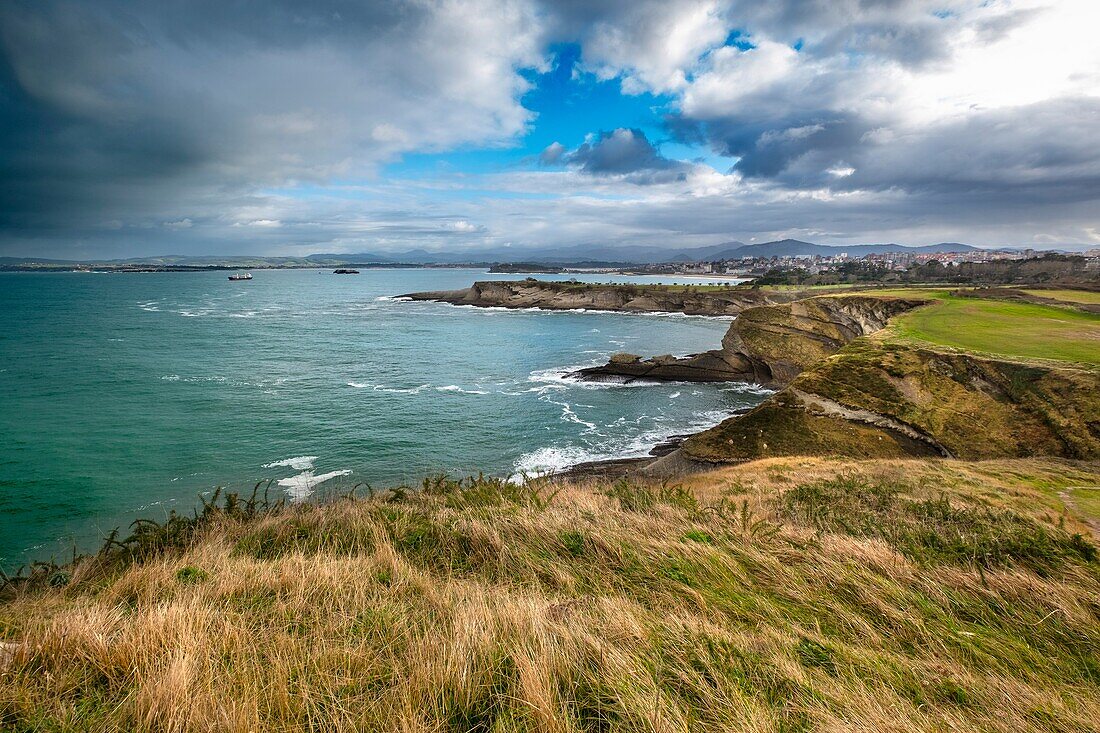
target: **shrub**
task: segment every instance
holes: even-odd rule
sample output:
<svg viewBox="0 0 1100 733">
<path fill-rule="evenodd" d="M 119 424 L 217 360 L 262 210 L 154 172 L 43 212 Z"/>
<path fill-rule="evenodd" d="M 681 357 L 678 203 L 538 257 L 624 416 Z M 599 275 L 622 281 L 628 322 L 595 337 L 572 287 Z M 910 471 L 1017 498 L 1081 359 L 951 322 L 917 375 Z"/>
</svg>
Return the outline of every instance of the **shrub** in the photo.
<svg viewBox="0 0 1100 733">
<path fill-rule="evenodd" d="M 209 574 L 200 568 L 193 566 L 186 566 L 179 569 L 175 575 L 177 581 L 184 584 L 195 584 L 209 579 Z"/>
</svg>

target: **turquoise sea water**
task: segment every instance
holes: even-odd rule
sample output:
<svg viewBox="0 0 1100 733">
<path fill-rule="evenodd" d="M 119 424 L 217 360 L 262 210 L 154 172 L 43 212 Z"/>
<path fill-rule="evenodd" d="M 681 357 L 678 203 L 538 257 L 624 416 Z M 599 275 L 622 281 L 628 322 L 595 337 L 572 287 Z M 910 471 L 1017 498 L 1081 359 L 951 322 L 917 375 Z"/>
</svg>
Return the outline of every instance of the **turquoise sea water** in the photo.
<svg viewBox="0 0 1100 733">
<path fill-rule="evenodd" d="M 631 386 L 582 384 L 563 378 L 568 371 L 623 350 L 646 354 L 685 353 L 717 347 L 729 321 L 679 316 L 501 310 L 396 301 L 391 296 L 413 291 L 459 288 L 492 276 L 482 270 L 386 269 L 346 277 L 315 270 L 256 271 L 251 282 L 229 283 L 225 273 L 90 274 L 0 273 L 0 566 L 63 554 L 74 542 L 86 548 L 113 527 L 143 516 L 161 517 L 173 508 L 190 512 L 198 496 L 220 485 L 241 490 L 269 477 L 291 498 L 365 481 L 378 487 L 421 477 L 431 471 L 511 473 L 561 467 L 579 461 L 646 453 L 661 438 L 714 424 L 731 411 L 757 403 L 762 393 L 748 386 L 671 384 Z"/>
</svg>

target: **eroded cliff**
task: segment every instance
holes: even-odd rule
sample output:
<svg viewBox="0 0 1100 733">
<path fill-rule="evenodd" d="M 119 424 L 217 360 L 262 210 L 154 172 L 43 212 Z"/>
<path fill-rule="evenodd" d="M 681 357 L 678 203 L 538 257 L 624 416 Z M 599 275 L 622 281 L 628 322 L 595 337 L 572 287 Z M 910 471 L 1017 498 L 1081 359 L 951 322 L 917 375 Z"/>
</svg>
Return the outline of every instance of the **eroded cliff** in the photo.
<svg viewBox="0 0 1100 733">
<path fill-rule="evenodd" d="M 822 296 L 785 304 L 750 308 L 743 311 L 731 325 L 719 349 L 683 358 L 660 356 L 648 359 L 628 354 L 615 355 L 608 364 L 579 371 L 576 375 L 588 379 L 642 379 L 688 381 L 739 381 L 771 386 L 784 386 L 805 369 L 829 356 L 854 339 L 881 330 L 892 317 L 929 302 L 923 299 L 861 296 Z"/>
<path fill-rule="evenodd" d="M 1100 460 L 1100 374 L 1092 369 L 1031 364 L 891 342 L 887 339 L 860 339 L 798 376 L 786 388 L 744 416 L 732 419 L 686 440 L 674 456 L 649 468 L 655 473 L 683 470 L 685 463 L 737 463 L 767 457 L 802 455 L 828 455 L 867 458 L 889 458 L 936 455 L 970 460 L 1040 456 Z"/>
<path fill-rule="evenodd" d="M 405 296 L 414 300 L 426 300 L 483 307 L 536 308 L 551 310 L 576 310 L 581 309 L 632 312 L 678 312 L 691 315 L 732 316 L 754 306 L 788 302 L 800 296 L 796 291 L 776 291 L 729 287 L 687 286 L 619 285 L 537 281 L 532 279 L 521 281 L 480 281 L 463 290 L 412 293 Z"/>
</svg>

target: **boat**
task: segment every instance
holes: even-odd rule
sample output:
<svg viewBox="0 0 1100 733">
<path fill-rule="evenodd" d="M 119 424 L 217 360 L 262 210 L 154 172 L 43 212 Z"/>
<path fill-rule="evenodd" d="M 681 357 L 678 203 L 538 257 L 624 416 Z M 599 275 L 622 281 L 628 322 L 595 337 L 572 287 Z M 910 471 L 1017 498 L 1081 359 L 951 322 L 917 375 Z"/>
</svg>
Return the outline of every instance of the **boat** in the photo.
<svg viewBox="0 0 1100 733">
<path fill-rule="evenodd" d="M 231 281 L 236 281 L 251 280 L 252 278 L 251 273 L 235 273 L 227 277 Z"/>
<path fill-rule="evenodd" d="M 360 274 L 358 270 L 352 269 L 346 269 L 343 268 L 334 270 L 334 274 Z"/>
</svg>

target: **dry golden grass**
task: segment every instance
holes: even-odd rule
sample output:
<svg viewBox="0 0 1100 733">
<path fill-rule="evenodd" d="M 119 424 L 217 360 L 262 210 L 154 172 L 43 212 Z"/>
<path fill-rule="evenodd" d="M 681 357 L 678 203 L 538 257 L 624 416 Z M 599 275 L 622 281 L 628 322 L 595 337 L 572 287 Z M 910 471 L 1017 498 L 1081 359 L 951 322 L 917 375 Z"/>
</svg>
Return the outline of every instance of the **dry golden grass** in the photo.
<svg viewBox="0 0 1100 733">
<path fill-rule="evenodd" d="M 791 459 L 763 461 L 692 478 L 683 488 L 621 484 L 509 489 L 492 482 L 435 482 L 419 493 L 295 507 L 247 520 L 216 513 L 183 543 L 130 560 L 84 561 L 60 589 L 37 583 L 10 590 L 0 605 L 0 636 L 13 645 L 0 665 L 0 729 L 17 731 L 729 731 L 1096 730 L 1100 716 L 1100 566 L 1088 543 L 1070 538 L 1085 525 L 1062 513 L 1060 490 L 1098 482 L 1097 466 L 1059 461 L 1006 461 L 969 464 L 943 461 L 849 462 Z M 910 508 L 943 505 L 946 491 L 955 523 L 935 536 L 902 536 Z M 847 499 L 885 486 L 894 494 L 878 526 L 856 525 Z M 961 560 L 943 548 L 965 546 L 977 537 L 976 548 L 998 541 L 1008 554 Z M 820 514 L 806 514 L 805 496 L 832 496 Z"/>
</svg>

